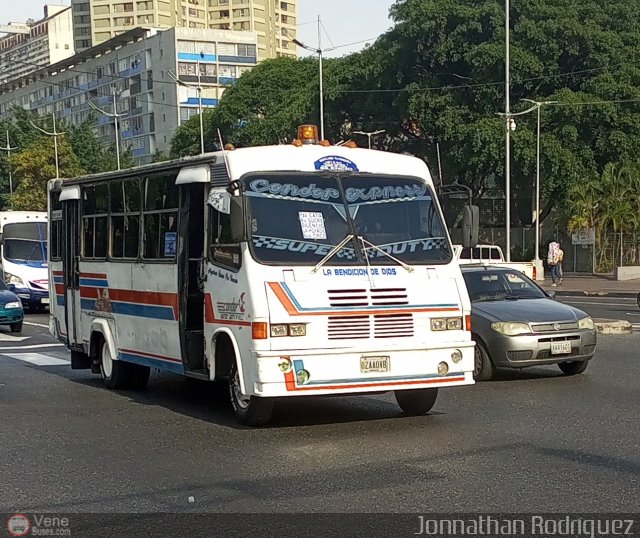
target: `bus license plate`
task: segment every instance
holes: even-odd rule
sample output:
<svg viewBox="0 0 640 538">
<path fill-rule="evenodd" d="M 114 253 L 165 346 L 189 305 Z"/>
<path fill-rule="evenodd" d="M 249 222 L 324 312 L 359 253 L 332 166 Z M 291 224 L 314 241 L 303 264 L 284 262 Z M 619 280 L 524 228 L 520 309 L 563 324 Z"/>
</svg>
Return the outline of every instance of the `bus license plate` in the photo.
<svg viewBox="0 0 640 538">
<path fill-rule="evenodd" d="M 49 304 L 49 298 L 41 298 L 41 304 Z"/>
<path fill-rule="evenodd" d="M 551 342 L 551 354 L 555 355 L 564 354 L 570 354 L 572 350 L 570 341 L 566 341 L 562 342 Z"/>
<path fill-rule="evenodd" d="M 373 357 L 361 357 L 360 361 L 360 365 L 361 373 L 384 372 L 390 372 L 390 361 L 388 356 L 375 356 Z"/>
</svg>

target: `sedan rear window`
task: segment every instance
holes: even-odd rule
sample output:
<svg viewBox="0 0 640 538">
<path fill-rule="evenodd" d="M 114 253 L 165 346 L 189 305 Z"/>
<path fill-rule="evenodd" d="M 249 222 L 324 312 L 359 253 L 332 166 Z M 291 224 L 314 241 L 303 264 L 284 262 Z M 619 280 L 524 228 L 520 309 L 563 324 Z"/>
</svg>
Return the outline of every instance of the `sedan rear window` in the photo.
<svg viewBox="0 0 640 538">
<path fill-rule="evenodd" d="M 485 270 L 487 271 L 462 271 L 472 303 L 474 302 L 546 298 L 545 294 L 541 291 L 539 287 L 523 274 L 519 272 L 495 271 Z"/>
</svg>

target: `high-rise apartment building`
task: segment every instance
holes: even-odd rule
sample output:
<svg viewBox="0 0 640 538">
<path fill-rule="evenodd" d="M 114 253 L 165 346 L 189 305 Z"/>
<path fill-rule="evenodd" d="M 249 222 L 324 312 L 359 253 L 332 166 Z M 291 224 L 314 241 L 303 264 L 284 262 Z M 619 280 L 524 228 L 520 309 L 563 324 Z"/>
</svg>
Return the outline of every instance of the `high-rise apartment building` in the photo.
<svg viewBox="0 0 640 538">
<path fill-rule="evenodd" d="M 115 142 L 115 124 L 112 115 L 115 111 L 119 116 L 119 142 L 122 149 L 130 149 L 137 164 L 149 164 L 157 151 L 168 151 L 176 128 L 199 112 L 200 104 L 204 109 L 216 107 L 226 88 L 233 86 L 241 75 L 257 64 L 257 36 L 255 32 L 181 28 L 161 30 L 138 27 L 55 64 L 0 85 L 0 119 L 12 117 L 14 107 L 18 106 L 47 118 L 55 113 L 57 119 L 75 126 L 91 118 L 100 137 L 108 144 Z M 97 112 L 89 102 L 107 114 Z M 202 86 L 201 95 L 197 89 L 198 85 Z M 176 84 L 175 76 L 183 83 Z"/>
<path fill-rule="evenodd" d="M 180 27 L 200 29 L 255 31 L 258 36 L 258 60 L 280 56 L 297 56 L 296 46 L 290 41 L 296 34 L 296 24 L 297 0 L 72 0 L 74 36 L 76 50 L 81 51 L 101 43 L 139 26 L 151 26 L 159 28 Z"/>
<path fill-rule="evenodd" d="M 17 23 L 0 26 L 0 33 L 4 32 L 8 34 L 0 38 L 0 85 L 67 58 L 74 55 L 72 19 L 72 11 L 69 6 L 53 5 L 44 5 L 44 18 L 35 22 Z"/>
</svg>

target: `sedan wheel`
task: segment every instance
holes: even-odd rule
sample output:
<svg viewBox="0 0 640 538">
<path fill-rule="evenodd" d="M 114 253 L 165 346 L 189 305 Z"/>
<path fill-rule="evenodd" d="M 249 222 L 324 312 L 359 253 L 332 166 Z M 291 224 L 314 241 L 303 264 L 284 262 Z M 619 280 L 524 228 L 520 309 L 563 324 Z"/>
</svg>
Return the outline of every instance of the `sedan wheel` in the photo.
<svg viewBox="0 0 640 538">
<path fill-rule="evenodd" d="M 495 372 L 495 368 L 483 343 L 478 340 L 476 340 L 474 359 L 474 367 L 473 376 L 475 381 L 483 381 L 490 380 L 493 376 Z"/>
</svg>

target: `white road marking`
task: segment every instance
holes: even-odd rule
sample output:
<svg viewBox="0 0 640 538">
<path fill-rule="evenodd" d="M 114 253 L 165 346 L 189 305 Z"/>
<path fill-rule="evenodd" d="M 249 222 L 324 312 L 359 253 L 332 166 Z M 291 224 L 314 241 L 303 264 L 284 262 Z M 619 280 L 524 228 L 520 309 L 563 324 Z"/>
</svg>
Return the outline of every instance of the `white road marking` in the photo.
<svg viewBox="0 0 640 538">
<path fill-rule="evenodd" d="M 13 354 L 5 354 L 7 357 L 29 363 L 38 366 L 53 366 L 68 365 L 71 360 L 57 358 L 41 353 L 17 353 Z"/>
<path fill-rule="evenodd" d="M 17 342 L 22 341 L 29 338 L 29 337 L 18 336 L 14 336 L 10 334 L 2 333 L 0 333 L 0 341 L 4 341 Z"/>
<path fill-rule="evenodd" d="M 4 347 L 0 347 L 0 354 L 2 354 L 6 351 L 16 351 L 32 349 L 36 349 L 56 347 L 64 347 L 64 344 L 58 343 L 51 343 L 49 344 L 37 344 L 20 346 Z"/>
<path fill-rule="evenodd" d="M 563 302 L 573 304 L 595 305 L 598 306 L 626 306 L 626 307 L 630 306 L 629 303 L 612 303 L 606 302 L 608 303 L 600 302 L 591 302 L 571 300 L 565 300 L 561 302 Z"/>
<path fill-rule="evenodd" d="M 23 324 L 26 325 L 35 326 L 45 328 L 49 329 L 48 328 L 50 327 L 46 324 L 37 323 L 33 322 L 23 321 Z"/>
</svg>

